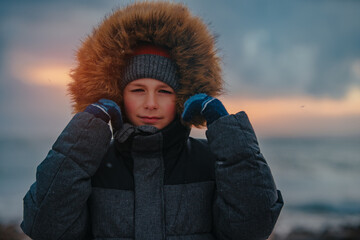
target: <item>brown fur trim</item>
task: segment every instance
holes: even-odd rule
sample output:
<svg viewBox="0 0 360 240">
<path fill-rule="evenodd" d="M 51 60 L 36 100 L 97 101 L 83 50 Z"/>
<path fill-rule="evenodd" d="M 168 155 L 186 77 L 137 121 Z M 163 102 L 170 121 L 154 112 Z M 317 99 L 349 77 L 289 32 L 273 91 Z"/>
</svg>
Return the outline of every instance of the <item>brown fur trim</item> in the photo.
<svg viewBox="0 0 360 240">
<path fill-rule="evenodd" d="M 86 106 L 103 98 L 112 99 L 121 106 L 122 100 L 122 93 L 119 87 L 126 61 L 131 54 L 134 47 L 141 42 L 146 42 L 156 45 L 169 47 L 171 58 L 175 61 L 180 79 L 180 87 L 177 93 L 177 114 L 182 114 L 184 102 L 191 96 L 197 93 L 205 93 L 212 96 L 218 96 L 222 91 L 223 80 L 221 74 L 220 59 L 217 55 L 214 36 L 210 34 L 207 27 L 200 18 L 193 16 L 185 6 L 181 4 L 165 2 L 138 2 L 115 11 L 102 22 L 85 40 L 77 53 L 77 67 L 72 70 L 70 74 L 73 80 L 69 85 L 68 89 L 73 102 L 74 112 L 84 111 Z M 204 125 L 203 117 L 198 117 L 191 123 L 196 126 Z"/>
</svg>

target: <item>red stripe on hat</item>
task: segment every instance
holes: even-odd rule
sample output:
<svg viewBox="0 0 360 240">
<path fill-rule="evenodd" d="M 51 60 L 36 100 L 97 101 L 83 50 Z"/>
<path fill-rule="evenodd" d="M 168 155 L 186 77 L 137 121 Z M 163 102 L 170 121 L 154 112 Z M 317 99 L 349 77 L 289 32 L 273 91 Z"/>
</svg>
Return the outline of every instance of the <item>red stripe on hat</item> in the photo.
<svg viewBox="0 0 360 240">
<path fill-rule="evenodd" d="M 169 53 L 168 50 L 165 49 L 161 47 L 152 45 L 142 45 L 138 47 L 134 50 L 133 56 L 148 54 L 162 56 L 170 59 L 171 58 Z"/>
</svg>

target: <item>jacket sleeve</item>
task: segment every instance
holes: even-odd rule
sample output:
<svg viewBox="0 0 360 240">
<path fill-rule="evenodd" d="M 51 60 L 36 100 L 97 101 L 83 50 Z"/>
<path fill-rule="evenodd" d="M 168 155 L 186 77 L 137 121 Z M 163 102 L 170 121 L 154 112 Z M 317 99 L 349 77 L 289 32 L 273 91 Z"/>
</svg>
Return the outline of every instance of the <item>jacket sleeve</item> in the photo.
<svg viewBox="0 0 360 240">
<path fill-rule="evenodd" d="M 75 115 L 67 126 L 60 135 L 52 147 L 44 161 L 37 168 L 36 181 L 30 188 L 24 198 L 24 214 L 21 227 L 26 234 L 34 239 L 83 239 L 88 231 L 88 218 L 87 201 L 91 191 L 91 179 L 98 167 L 109 146 L 111 138 L 111 132 L 108 125 L 101 120 L 88 113 L 83 112 Z"/>
<path fill-rule="evenodd" d="M 215 167 L 216 189 L 213 208 L 215 233 L 218 239 L 249 239 L 253 240 L 260 239 L 267 239 L 271 233 L 273 229 L 283 205 L 281 194 L 276 188 L 270 169 L 260 151 L 254 131 L 245 112 L 240 112 L 239 114 L 222 117 L 210 125 L 206 133 L 211 151 L 216 155 L 217 159 Z"/>
</svg>

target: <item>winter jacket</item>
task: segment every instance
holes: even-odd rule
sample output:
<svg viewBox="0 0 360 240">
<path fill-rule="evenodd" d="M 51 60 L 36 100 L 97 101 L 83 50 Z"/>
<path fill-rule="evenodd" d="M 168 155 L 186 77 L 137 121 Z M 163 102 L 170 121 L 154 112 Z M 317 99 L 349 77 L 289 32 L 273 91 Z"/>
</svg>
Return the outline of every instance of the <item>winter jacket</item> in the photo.
<svg viewBox="0 0 360 240">
<path fill-rule="evenodd" d="M 283 204 L 280 192 L 276 188 L 269 168 L 260 151 L 252 126 L 244 112 L 223 117 L 212 123 L 206 132 L 207 140 L 200 140 L 189 137 L 189 130 L 176 121 L 159 131 L 150 126 L 134 127 L 127 125 L 111 139 L 111 133 L 107 124 L 88 113 L 77 113 L 57 140 L 46 158 L 37 168 L 36 180 L 24 198 L 24 219 L 21 225 L 24 232 L 34 239 L 134 239 L 139 240 L 182 239 L 204 240 L 209 239 L 265 239 L 270 235 Z"/>
</svg>

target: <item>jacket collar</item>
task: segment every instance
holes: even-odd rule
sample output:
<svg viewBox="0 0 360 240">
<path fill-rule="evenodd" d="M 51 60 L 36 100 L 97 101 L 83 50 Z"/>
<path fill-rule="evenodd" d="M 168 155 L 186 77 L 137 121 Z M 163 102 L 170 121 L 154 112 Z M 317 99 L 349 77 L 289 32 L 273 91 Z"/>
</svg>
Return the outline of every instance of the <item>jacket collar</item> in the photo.
<svg viewBox="0 0 360 240">
<path fill-rule="evenodd" d="M 162 128 L 161 132 L 163 136 L 163 144 L 164 150 L 166 150 L 170 148 L 179 143 L 186 141 L 189 136 L 191 129 L 183 125 L 180 120 L 177 117 L 176 120 L 175 120 L 163 129 Z"/>
<path fill-rule="evenodd" d="M 137 142 L 142 140 L 146 141 L 146 139 L 152 139 L 152 137 L 161 133 L 163 141 L 162 144 L 163 152 L 171 148 L 179 143 L 183 143 L 188 138 L 191 129 L 183 125 L 179 119 L 177 118 L 167 126 L 160 130 L 155 127 L 147 125 L 139 126 L 134 126 L 128 123 L 125 123 L 122 128 L 115 134 L 114 138 L 118 149 L 124 151 L 131 151 L 132 145 L 134 138 L 136 138 Z"/>
</svg>

